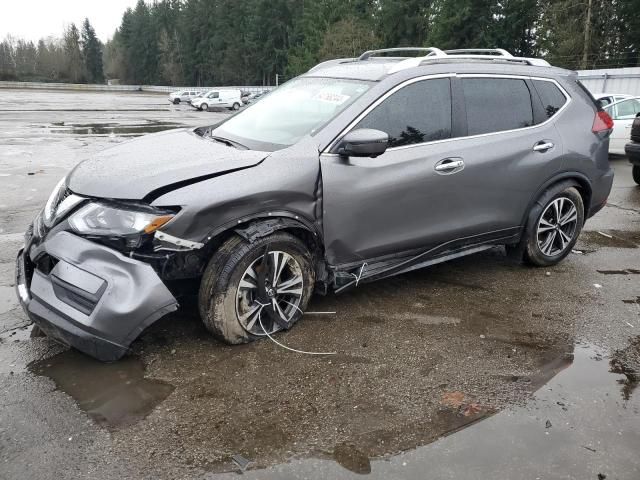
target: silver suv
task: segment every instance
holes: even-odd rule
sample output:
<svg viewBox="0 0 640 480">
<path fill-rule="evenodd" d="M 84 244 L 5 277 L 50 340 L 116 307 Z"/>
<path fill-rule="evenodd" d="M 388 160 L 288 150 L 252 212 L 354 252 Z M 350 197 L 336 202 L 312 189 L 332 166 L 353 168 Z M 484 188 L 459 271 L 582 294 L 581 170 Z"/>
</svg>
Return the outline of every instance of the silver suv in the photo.
<svg viewBox="0 0 640 480">
<path fill-rule="evenodd" d="M 555 265 L 571 251 L 586 220 L 604 207 L 614 179 L 607 155 L 612 122 L 571 72 L 551 67 L 543 60 L 514 57 L 502 50 L 445 51 L 415 48 L 424 56 L 401 57 L 392 49 L 364 52 L 360 57 L 324 62 L 219 125 L 152 134 L 108 149 L 79 164 L 59 184 L 28 232 L 17 262 L 17 291 L 30 318 L 47 334 L 104 361 L 120 358 L 138 335 L 161 316 L 177 309 L 180 295 L 198 294 L 201 319 L 213 334 L 232 345 L 247 342 L 290 328 L 302 315 L 313 292 L 340 291 L 407 271 L 503 245 L 511 256 L 537 266 Z"/>
</svg>

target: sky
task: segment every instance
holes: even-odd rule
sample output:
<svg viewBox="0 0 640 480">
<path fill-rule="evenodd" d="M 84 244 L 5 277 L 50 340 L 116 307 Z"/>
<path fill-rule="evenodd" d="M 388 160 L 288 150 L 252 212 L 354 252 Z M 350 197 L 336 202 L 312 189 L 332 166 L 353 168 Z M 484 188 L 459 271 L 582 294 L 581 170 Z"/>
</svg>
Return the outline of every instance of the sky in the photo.
<svg viewBox="0 0 640 480">
<path fill-rule="evenodd" d="M 10 34 L 16 37 L 34 41 L 52 35 L 60 38 L 65 27 L 74 21 L 79 29 L 86 16 L 96 31 L 97 35 L 103 42 L 111 38 L 115 29 L 119 26 L 123 14 L 127 7 L 134 7 L 138 0 L 0 0 L 0 41 Z"/>
</svg>

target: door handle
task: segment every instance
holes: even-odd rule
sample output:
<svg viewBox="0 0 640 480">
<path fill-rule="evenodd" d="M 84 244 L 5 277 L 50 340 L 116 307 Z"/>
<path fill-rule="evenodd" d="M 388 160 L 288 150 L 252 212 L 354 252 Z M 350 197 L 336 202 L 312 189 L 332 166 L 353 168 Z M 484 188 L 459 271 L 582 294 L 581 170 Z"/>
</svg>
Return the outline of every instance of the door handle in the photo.
<svg viewBox="0 0 640 480">
<path fill-rule="evenodd" d="M 533 151 L 539 152 L 543 152 L 543 153 L 549 150 L 554 147 L 554 144 L 550 142 L 546 142 L 542 141 L 533 146 Z"/>
<path fill-rule="evenodd" d="M 448 158 L 442 160 L 436 164 L 434 168 L 436 172 L 445 173 L 452 173 L 457 170 L 461 170 L 464 166 L 464 161 L 460 158 Z"/>
</svg>

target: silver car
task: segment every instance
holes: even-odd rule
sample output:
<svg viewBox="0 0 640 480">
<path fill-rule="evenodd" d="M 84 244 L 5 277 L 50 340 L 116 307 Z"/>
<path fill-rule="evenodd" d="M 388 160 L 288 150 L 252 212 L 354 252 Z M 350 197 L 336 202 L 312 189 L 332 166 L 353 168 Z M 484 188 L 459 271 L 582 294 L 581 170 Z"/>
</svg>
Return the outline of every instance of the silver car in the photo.
<svg viewBox="0 0 640 480">
<path fill-rule="evenodd" d="M 201 92 L 196 90 L 190 89 L 182 90 L 174 92 L 170 94 L 168 99 L 170 103 L 176 104 L 180 104 L 182 102 L 190 103 L 190 102 L 201 94 Z"/>
<path fill-rule="evenodd" d="M 291 328 L 301 318 L 313 293 L 339 292 L 394 275 L 503 245 L 512 258 L 545 268 L 568 256 L 585 222 L 605 205 L 614 179 L 607 152 L 613 122 L 578 81 L 575 73 L 549 66 L 544 60 L 513 57 L 503 50 L 443 51 L 435 48 L 415 49 L 425 56 L 399 57 L 396 49 L 365 52 L 358 58 L 329 61 L 286 83 L 246 109 L 216 125 L 145 136 L 108 149 L 78 164 L 59 184 L 25 235 L 25 245 L 17 257 L 17 291 L 28 316 L 48 335 L 105 361 L 120 358 L 138 335 L 159 318 L 177 309 L 181 295 L 198 295 L 201 319 L 213 335 L 233 345 L 248 342 Z"/>
</svg>

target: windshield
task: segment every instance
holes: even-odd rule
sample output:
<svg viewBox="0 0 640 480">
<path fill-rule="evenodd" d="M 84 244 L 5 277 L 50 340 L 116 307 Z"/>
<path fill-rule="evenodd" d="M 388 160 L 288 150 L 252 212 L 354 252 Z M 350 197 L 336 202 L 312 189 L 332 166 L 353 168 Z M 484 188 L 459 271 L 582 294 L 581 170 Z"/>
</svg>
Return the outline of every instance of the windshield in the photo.
<svg viewBox="0 0 640 480">
<path fill-rule="evenodd" d="M 234 116 L 214 130 L 212 134 L 219 137 L 228 138 L 253 149 L 272 151 L 292 145 L 305 136 L 314 134 L 329 121 L 370 88 L 370 83 L 366 82 L 341 79 L 301 77 L 286 83 L 266 96 L 246 110 Z"/>
</svg>

